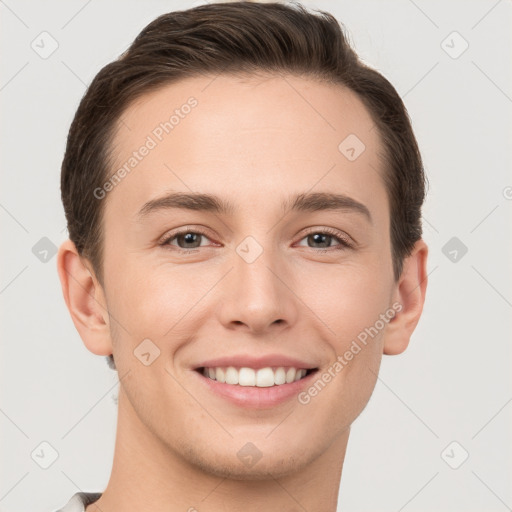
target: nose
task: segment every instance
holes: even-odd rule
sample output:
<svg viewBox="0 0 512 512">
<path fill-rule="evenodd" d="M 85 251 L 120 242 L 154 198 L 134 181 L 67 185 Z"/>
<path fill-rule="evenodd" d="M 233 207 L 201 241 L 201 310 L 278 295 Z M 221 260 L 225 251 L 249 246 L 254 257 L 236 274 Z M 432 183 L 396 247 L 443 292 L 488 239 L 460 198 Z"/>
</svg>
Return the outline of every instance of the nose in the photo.
<svg viewBox="0 0 512 512">
<path fill-rule="evenodd" d="M 294 294 L 292 279 L 283 259 L 269 249 L 265 249 L 254 261 L 244 258 L 243 252 L 235 253 L 230 261 L 234 265 L 222 288 L 219 309 L 220 320 L 227 329 L 241 329 L 256 335 L 275 335 L 294 324 L 298 316 L 298 297 Z"/>
</svg>

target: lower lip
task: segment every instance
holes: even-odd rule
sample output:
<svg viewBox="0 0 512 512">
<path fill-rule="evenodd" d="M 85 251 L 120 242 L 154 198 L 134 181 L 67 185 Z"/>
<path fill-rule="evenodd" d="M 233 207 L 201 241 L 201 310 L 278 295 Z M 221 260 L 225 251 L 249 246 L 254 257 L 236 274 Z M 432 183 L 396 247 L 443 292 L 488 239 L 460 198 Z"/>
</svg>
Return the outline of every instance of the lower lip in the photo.
<svg viewBox="0 0 512 512">
<path fill-rule="evenodd" d="M 244 386 L 222 383 L 204 376 L 201 372 L 195 371 L 203 383 L 207 386 L 209 390 L 240 407 L 253 408 L 270 408 L 282 404 L 296 396 L 306 387 L 307 387 L 317 371 L 312 372 L 305 377 L 299 380 L 288 384 L 276 385 L 268 387 Z"/>
</svg>

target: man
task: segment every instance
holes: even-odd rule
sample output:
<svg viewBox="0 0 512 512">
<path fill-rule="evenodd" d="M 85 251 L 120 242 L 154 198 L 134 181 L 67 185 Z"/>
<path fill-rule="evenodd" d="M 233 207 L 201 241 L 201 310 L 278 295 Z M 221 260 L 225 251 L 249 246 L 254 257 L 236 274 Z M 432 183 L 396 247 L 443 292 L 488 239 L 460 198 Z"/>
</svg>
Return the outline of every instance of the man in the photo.
<svg viewBox="0 0 512 512">
<path fill-rule="evenodd" d="M 350 426 L 365 407 L 374 388 L 383 354 L 403 353 L 421 316 L 427 283 L 426 266 L 428 249 L 421 237 L 421 217 L 425 180 L 421 159 L 404 105 L 387 79 L 362 64 L 347 43 L 337 20 L 327 13 L 311 14 L 302 6 L 237 2 L 208 5 L 162 15 L 147 26 L 125 53 L 98 73 L 80 104 L 71 127 L 62 168 L 62 194 L 70 238 L 59 248 L 58 267 L 64 297 L 75 325 L 88 350 L 106 357 L 119 374 L 118 424 L 112 474 L 105 491 L 76 493 L 62 510 L 88 512 L 262 510 L 335 511 Z"/>
</svg>

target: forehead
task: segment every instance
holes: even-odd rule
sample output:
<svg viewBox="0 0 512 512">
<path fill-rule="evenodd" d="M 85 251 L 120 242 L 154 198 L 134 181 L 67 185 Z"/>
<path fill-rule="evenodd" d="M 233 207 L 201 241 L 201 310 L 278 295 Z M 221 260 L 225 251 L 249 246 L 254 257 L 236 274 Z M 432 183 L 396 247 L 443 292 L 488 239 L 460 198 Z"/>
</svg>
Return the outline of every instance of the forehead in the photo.
<svg viewBox="0 0 512 512">
<path fill-rule="evenodd" d="M 160 196 L 165 191 L 193 191 L 208 192 L 253 206 L 271 205 L 275 196 L 277 207 L 293 192 L 338 190 L 362 202 L 369 199 L 374 204 L 386 202 L 384 187 L 381 178 L 383 164 L 380 155 L 383 149 L 378 132 L 369 113 L 356 94 L 342 86 L 289 75 L 251 76 L 213 75 L 186 79 L 163 87 L 140 97 L 127 108 L 121 117 L 113 144 L 115 163 L 112 174 L 124 167 L 123 177 L 108 195 L 107 208 L 133 220 L 140 207 L 150 199 Z"/>
</svg>

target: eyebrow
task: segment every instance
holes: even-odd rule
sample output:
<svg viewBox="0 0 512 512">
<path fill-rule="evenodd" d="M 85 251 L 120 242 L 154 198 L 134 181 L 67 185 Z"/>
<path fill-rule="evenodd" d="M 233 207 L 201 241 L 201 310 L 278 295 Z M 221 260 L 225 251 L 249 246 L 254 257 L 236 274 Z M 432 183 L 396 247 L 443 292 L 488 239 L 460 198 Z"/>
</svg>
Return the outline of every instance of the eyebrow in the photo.
<svg viewBox="0 0 512 512">
<path fill-rule="evenodd" d="M 236 205 L 213 194 L 174 192 L 161 197 L 153 199 L 145 203 L 137 214 L 137 218 L 141 221 L 151 213 L 175 208 L 188 210 L 203 211 L 224 215 L 233 215 L 237 210 Z M 288 210 L 299 212 L 332 211 L 352 212 L 363 215 L 369 223 L 373 223 L 371 213 L 365 205 L 347 195 L 323 192 L 301 193 L 290 197 L 281 204 L 284 212 Z"/>
</svg>

